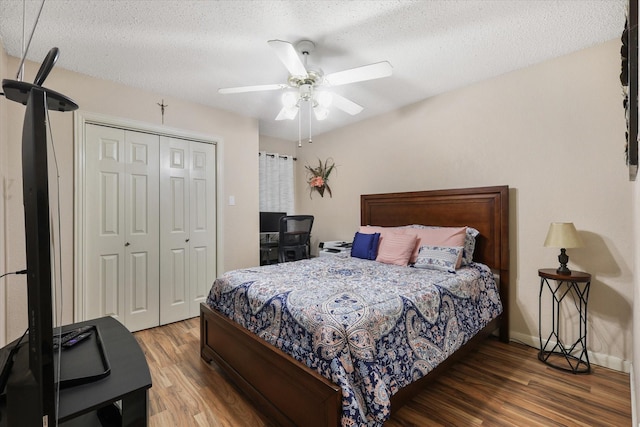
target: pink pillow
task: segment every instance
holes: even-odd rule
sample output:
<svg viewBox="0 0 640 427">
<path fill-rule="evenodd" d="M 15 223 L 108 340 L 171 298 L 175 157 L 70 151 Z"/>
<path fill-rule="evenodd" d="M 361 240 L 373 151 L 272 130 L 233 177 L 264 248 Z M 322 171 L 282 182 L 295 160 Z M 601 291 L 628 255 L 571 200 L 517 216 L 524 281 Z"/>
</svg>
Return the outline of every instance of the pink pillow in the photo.
<svg viewBox="0 0 640 427">
<path fill-rule="evenodd" d="M 416 245 L 417 237 L 412 234 L 390 233 L 386 234 L 383 240 L 382 235 L 381 235 L 377 258 L 376 261 L 383 263 L 405 266 L 407 266 L 414 249 Z"/>
<path fill-rule="evenodd" d="M 405 234 L 410 234 L 416 236 L 417 240 L 417 243 L 412 253 L 410 260 L 411 263 L 415 263 L 418 257 L 420 247 L 425 246 L 450 247 L 457 247 L 464 246 L 466 235 L 466 231 L 467 227 L 439 227 L 437 228 L 423 228 L 425 229 L 409 228 L 405 229 Z M 457 268 L 461 267 L 460 266 L 461 259 L 456 267 Z"/>
<path fill-rule="evenodd" d="M 359 232 L 365 234 L 369 234 L 380 233 L 379 244 L 380 246 L 385 237 L 390 235 L 397 234 L 405 234 L 405 228 L 394 227 L 372 226 L 366 225 L 368 226 L 360 226 Z"/>
</svg>

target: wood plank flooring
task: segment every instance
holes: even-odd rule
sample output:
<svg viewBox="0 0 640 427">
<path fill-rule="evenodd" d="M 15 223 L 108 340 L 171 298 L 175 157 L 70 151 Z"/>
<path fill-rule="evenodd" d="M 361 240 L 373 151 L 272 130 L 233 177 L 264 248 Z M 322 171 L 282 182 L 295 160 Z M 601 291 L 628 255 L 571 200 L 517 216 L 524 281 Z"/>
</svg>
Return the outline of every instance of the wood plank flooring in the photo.
<svg viewBox="0 0 640 427">
<path fill-rule="evenodd" d="M 514 343 L 507 345 L 490 338 L 461 362 L 454 365 L 450 370 L 393 415 L 384 427 L 418 426 L 631 426 L 631 411 L 629 375 L 592 365 L 594 373 L 587 375 L 575 375 L 550 368 L 538 361 L 536 349 Z M 215 364 L 208 365 L 199 358 L 199 318 L 134 333 L 149 361 L 153 383 L 149 396 L 151 427 L 195 426 L 210 427 L 249 427 L 270 426 L 252 406 L 250 402 L 233 387 Z"/>
</svg>

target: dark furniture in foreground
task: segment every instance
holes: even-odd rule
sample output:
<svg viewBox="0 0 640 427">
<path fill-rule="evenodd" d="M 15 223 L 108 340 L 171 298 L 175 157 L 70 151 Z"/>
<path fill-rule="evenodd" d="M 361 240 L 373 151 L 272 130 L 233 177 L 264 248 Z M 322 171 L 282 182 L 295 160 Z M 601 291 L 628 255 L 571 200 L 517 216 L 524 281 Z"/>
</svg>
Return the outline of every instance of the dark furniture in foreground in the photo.
<svg viewBox="0 0 640 427">
<path fill-rule="evenodd" d="M 587 373 L 591 371 L 587 347 L 587 306 L 590 287 L 591 275 L 585 272 L 573 271 L 568 275 L 558 274 L 555 268 L 541 269 L 538 272 L 540 279 L 539 310 L 539 327 L 540 349 L 538 356 L 539 360 L 554 368 L 574 373 Z M 578 338 L 569 344 L 561 337 L 560 326 L 561 312 L 560 308 L 563 301 L 570 294 L 579 318 L 579 329 Z M 544 290 L 549 290 L 552 301 L 551 330 L 543 344 L 542 319 L 542 299 Z"/>
<path fill-rule="evenodd" d="M 97 326 L 100 331 L 111 369 L 110 375 L 99 381 L 65 389 L 60 391 L 60 400 L 59 421 L 63 422 L 76 416 L 107 407 L 117 401 L 122 400 L 122 426 L 146 426 L 148 422 L 148 390 L 152 384 L 151 378 L 146 358 L 134 336 L 117 319 L 108 316 L 83 322 L 66 327 L 70 329 L 87 324 Z M 73 372 L 74 366 L 68 366 L 69 370 Z M 78 344 L 79 349 L 83 345 L 88 343 Z M 67 351 L 76 351 L 75 348 Z"/>
<path fill-rule="evenodd" d="M 306 366 L 210 308 L 205 304 L 201 304 L 201 357 L 208 362 L 215 361 L 250 399 L 261 412 L 280 426 L 340 426 L 341 402 L 341 391 L 339 387 Z M 392 399 L 392 408 L 396 409 L 406 402 L 441 372 L 473 348 L 480 341 L 499 328 L 501 341 L 509 341 L 508 314 L 509 310 L 509 191 L 507 186 L 368 195 L 361 195 L 361 225 L 398 226 L 412 224 L 447 226 L 469 226 L 480 230 L 473 259 L 485 264 L 499 274 L 500 294 L 504 309 L 502 316 L 492 322 L 460 349 L 425 377 L 400 390 Z"/>
<path fill-rule="evenodd" d="M 95 411 L 105 411 L 114 413 L 113 403 L 122 400 L 122 410 L 118 417 L 123 427 L 144 426 L 148 425 L 148 390 L 151 386 L 151 377 L 145 356 L 133 335 L 116 319 L 108 316 L 63 327 L 63 332 L 85 325 L 95 325 L 99 331 L 110 368 L 110 373 L 102 379 L 84 384 L 60 389 L 58 418 L 60 426 L 83 426 L 100 425 Z M 105 366 L 96 353 L 95 335 L 67 350 L 62 350 L 61 367 L 61 377 L 66 379 L 99 373 Z M 6 417 L 3 417 L 0 426 L 6 425 Z"/>
</svg>

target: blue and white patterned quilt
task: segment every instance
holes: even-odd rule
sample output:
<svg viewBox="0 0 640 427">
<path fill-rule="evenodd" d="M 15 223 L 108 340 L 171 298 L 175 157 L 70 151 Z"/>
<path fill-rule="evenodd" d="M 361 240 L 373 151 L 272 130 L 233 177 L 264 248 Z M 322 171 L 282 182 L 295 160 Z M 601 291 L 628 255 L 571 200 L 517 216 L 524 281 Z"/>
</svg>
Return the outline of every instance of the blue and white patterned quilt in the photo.
<svg viewBox="0 0 640 427">
<path fill-rule="evenodd" d="M 390 397 L 401 388 L 428 373 L 502 312 L 497 286 L 488 267 L 476 263 L 452 273 L 384 264 L 343 255 L 337 255 L 287 263 L 231 271 L 216 280 L 208 297 L 207 304 L 342 387 L 343 403 L 342 426 L 380 426 L 390 417 Z"/>
</svg>

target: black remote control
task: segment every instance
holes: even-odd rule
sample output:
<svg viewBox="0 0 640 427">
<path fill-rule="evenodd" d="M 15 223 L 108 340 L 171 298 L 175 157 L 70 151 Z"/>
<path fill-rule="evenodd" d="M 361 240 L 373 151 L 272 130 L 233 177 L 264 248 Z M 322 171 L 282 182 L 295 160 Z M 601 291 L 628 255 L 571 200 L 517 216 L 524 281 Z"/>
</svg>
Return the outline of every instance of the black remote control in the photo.
<svg viewBox="0 0 640 427">
<path fill-rule="evenodd" d="M 63 333 L 58 344 L 56 341 L 58 340 L 54 339 L 54 350 L 57 346 L 57 344 L 62 345 L 64 348 L 66 343 L 83 334 L 90 332 L 93 328 L 93 326 L 85 326 Z"/>
<path fill-rule="evenodd" d="M 86 332 L 78 335 L 66 341 L 61 346 L 65 349 L 67 349 L 73 346 L 91 336 L 91 332 Z"/>
</svg>

